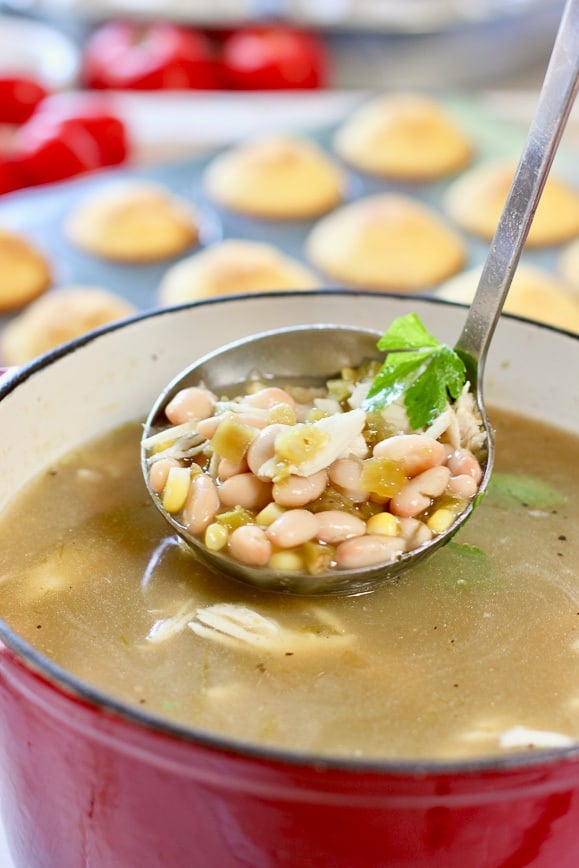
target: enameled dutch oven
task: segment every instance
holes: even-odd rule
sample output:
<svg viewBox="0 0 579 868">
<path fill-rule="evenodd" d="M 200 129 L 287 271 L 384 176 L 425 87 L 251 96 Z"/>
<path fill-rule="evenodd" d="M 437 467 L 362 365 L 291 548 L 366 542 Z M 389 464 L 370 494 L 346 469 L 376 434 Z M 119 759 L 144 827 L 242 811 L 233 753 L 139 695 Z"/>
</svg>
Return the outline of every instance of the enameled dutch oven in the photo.
<svg viewBox="0 0 579 868">
<path fill-rule="evenodd" d="M 356 868 L 360 866 L 409 866 L 489 868 L 575 868 L 579 863 L 579 746 L 474 762 L 367 762 L 325 759 L 242 745 L 233 740 L 168 725 L 111 699 L 60 670 L 0 623 L 0 791 L 3 822 L 17 868 L 154 868 Z M 195 358 L 227 342 L 266 329 L 325 321 L 384 329 L 394 317 L 415 310 L 438 338 L 452 345 L 464 320 L 464 309 L 437 302 L 361 293 L 319 292 L 234 298 L 149 313 L 79 340 L 9 376 L 0 388 L 0 510 L 23 483 L 68 449 L 108 428 L 144 415 L 165 383 Z M 579 342 L 575 336 L 512 318 L 503 318 L 494 339 L 486 375 L 488 400 L 579 432 L 579 398 L 576 382 Z"/>
</svg>

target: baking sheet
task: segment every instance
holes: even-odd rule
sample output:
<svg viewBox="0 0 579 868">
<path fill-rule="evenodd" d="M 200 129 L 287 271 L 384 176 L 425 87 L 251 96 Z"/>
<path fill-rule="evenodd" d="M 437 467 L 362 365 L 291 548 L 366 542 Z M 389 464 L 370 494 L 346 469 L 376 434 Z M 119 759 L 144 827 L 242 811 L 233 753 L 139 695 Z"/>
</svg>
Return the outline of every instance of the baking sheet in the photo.
<svg viewBox="0 0 579 868">
<path fill-rule="evenodd" d="M 85 253 L 67 241 L 63 228 L 64 221 L 80 198 L 107 183 L 128 178 L 138 178 L 155 181 L 192 203 L 200 210 L 202 225 L 202 244 L 212 244 L 224 238 L 239 238 L 263 241 L 274 245 L 305 263 L 304 241 L 315 221 L 275 221 L 243 217 L 216 208 L 205 196 L 202 186 L 202 173 L 214 154 L 159 165 L 118 169 L 81 177 L 65 183 L 26 190 L 0 198 L 0 226 L 16 230 L 38 245 L 52 263 L 55 286 L 76 284 L 100 286 L 121 294 L 141 310 L 157 307 L 157 287 L 162 276 L 173 263 L 195 251 L 188 251 L 174 259 L 152 264 L 122 264 L 107 262 Z M 527 130 L 524 125 L 496 116 L 473 96 L 457 94 L 435 94 L 436 98 L 449 109 L 478 146 L 475 163 L 496 157 L 519 157 Z M 415 197 L 442 212 L 441 199 L 452 178 L 432 183 L 401 184 L 363 175 L 347 168 L 349 199 L 385 191 L 403 192 Z M 566 150 L 564 141 L 554 164 L 558 175 L 579 186 L 579 166 L 571 149 Z M 555 272 L 561 247 L 525 251 L 522 260 Z M 469 253 L 465 270 L 482 262 L 488 250 L 488 243 L 465 235 Z M 290 130 L 304 133 L 330 152 L 335 125 L 319 129 Z M 13 315 L 0 316 L 0 329 Z M 335 281 L 324 280 L 327 285 L 335 285 Z"/>
</svg>

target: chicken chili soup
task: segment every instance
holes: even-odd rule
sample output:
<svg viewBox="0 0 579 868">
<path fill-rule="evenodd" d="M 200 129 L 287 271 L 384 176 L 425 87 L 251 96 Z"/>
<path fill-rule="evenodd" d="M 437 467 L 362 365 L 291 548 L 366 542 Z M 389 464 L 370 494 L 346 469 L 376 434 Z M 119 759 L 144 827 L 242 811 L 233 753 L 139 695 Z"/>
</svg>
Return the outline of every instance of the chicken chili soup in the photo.
<svg viewBox="0 0 579 868">
<path fill-rule="evenodd" d="M 146 492 L 138 465 L 140 423 L 126 425 L 68 455 L 28 487 L 3 514 L 0 521 L 0 607 L 8 624 L 39 650 L 76 677 L 145 712 L 170 721 L 241 740 L 320 755 L 392 759 L 457 759 L 572 745 L 579 737 L 579 539 L 575 529 L 579 505 L 579 439 L 558 429 L 503 411 L 492 413 L 497 432 L 496 468 L 488 495 L 456 539 L 426 562 L 367 596 L 314 599 L 265 594 L 206 571 L 173 535 Z"/>
</svg>

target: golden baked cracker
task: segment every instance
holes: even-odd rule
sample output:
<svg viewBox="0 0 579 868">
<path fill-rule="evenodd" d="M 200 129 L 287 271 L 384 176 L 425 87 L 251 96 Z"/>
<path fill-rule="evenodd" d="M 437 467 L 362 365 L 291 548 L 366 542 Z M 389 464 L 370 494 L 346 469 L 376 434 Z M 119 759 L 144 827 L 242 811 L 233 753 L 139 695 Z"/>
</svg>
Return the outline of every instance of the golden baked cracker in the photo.
<svg viewBox="0 0 579 868">
<path fill-rule="evenodd" d="M 9 311 L 14 310 L 28 303 L 46 291 L 52 282 L 51 268 L 48 260 L 35 246 L 24 237 L 17 233 L 0 228 L 0 311 Z"/>
<path fill-rule="evenodd" d="M 439 101 L 426 95 L 408 92 L 387 94 L 373 99 L 356 110 L 343 122 L 334 135 L 333 146 L 338 155 L 351 165 L 367 173 L 398 180 L 421 182 L 444 177 L 460 170 L 470 163 L 474 153 L 474 142 L 459 126 Z"/>
<path fill-rule="evenodd" d="M 207 194 L 222 207 L 245 214 L 268 219 L 305 219 L 325 213 L 342 200 L 345 187 L 345 176 L 335 162 L 316 144 L 300 136 L 277 134 L 253 139 L 236 146 L 217 156 L 208 166 L 204 174 L 204 183 Z"/>
<path fill-rule="evenodd" d="M 517 268 L 504 305 L 504 311 L 510 313 L 570 331 L 579 332 L 579 298 L 570 288 L 550 274 L 538 268 L 522 263 Z M 477 288 L 482 268 L 480 267 L 462 272 L 449 280 L 435 292 L 435 296 L 457 303 L 470 304 Z"/>
<path fill-rule="evenodd" d="M 6 324 L 0 338 L 0 356 L 6 365 L 20 365 L 68 341 L 104 325 L 132 314 L 136 310 L 133 305 L 120 296 L 99 287 L 74 286 L 54 289 L 34 301 L 23 311 Z"/>
<path fill-rule="evenodd" d="M 443 206 L 447 214 L 464 230 L 490 241 L 496 229 L 513 179 L 515 167 L 509 162 L 500 160 L 483 163 L 468 170 L 451 184 L 443 199 Z M 579 232 L 579 192 L 566 182 L 551 174 L 546 183 L 527 238 L 526 247 L 537 247 L 557 245 L 574 238 Z"/>
<path fill-rule="evenodd" d="M 379 290 L 409 292 L 427 290 L 463 267 L 466 256 L 466 248 L 462 238 L 431 209 L 412 197 L 397 194 L 385 193 L 366 197 L 338 209 L 318 222 L 311 231 L 306 241 L 306 251 L 312 264 L 330 277 L 354 286 Z"/>
<path fill-rule="evenodd" d="M 135 263 L 161 260 L 178 255 L 199 242 L 199 218 L 194 208 L 159 184 L 139 181 L 127 181 L 92 190 L 71 212 L 65 222 L 65 232 L 71 242 L 80 248 L 94 255 L 108 260 Z"/>
<path fill-rule="evenodd" d="M 243 293 L 254 293 L 283 290 L 305 290 L 317 287 L 319 282 L 315 275 L 299 262 L 287 256 L 272 245 L 245 240 L 229 239 L 191 255 L 170 267 L 163 277 L 158 290 L 158 298 L 161 305 L 169 305 L 211 297 Z"/>
</svg>

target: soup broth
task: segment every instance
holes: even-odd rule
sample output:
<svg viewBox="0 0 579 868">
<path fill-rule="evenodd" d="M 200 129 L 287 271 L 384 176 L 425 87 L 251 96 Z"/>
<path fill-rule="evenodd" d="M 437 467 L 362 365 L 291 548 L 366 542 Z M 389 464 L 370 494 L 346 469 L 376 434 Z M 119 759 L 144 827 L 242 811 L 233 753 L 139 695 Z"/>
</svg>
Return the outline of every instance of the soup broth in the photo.
<svg viewBox="0 0 579 868">
<path fill-rule="evenodd" d="M 67 456 L 18 497 L 0 520 L 0 612 L 15 631 L 77 678 L 150 715 L 240 740 L 320 755 L 391 759 L 454 759 L 569 745 L 579 739 L 579 546 L 576 517 L 579 513 L 579 440 L 568 433 L 500 411 L 492 414 L 497 430 L 496 468 L 489 493 L 456 539 L 426 562 L 368 596 L 309 599 L 265 594 L 209 573 L 175 539 L 145 490 L 137 462 L 141 425 L 128 425 Z"/>
</svg>

